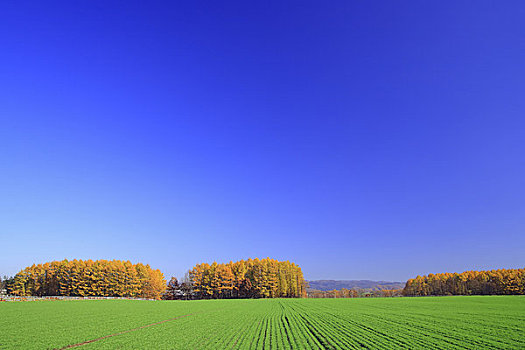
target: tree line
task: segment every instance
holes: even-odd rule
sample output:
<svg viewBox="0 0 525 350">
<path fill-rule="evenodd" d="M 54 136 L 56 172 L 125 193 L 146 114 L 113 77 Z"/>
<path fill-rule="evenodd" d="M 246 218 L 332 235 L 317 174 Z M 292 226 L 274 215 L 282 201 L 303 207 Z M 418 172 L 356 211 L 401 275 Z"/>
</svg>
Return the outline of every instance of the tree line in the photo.
<svg viewBox="0 0 525 350">
<path fill-rule="evenodd" d="M 0 291 L 5 288 L 8 294 L 18 296 L 96 296 L 165 299 L 260 298 L 291 297 L 306 297 L 306 284 L 300 267 L 288 261 L 278 261 L 270 258 L 262 259 L 256 258 L 223 264 L 215 262 L 198 264 L 188 272 L 180 284 L 174 276 L 167 284 L 160 270 L 154 270 L 148 265 L 117 260 L 71 260 L 55 261 L 42 264 L 35 264 L 22 270 L 13 277 L 0 279 Z"/>
<path fill-rule="evenodd" d="M 204 299 L 247 298 L 273 298 L 306 297 L 306 285 L 301 268 L 295 264 L 288 261 L 280 261 L 268 258 L 259 260 L 258 258 L 226 263 L 198 264 L 190 270 L 189 277 L 192 283 L 195 298 Z"/>
<path fill-rule="evenodd" d="M 194 266 L 180 283 L 174 276 L 167 284 L 161 271 L 140 263 L 134 264 L 128 261 L 112 260 L 65 260 L 33 265 L 22 270 L 13 277 L 0 279 L 0 295 L 4 289 L 9 294 L 19 296 L 98 296 L 158 299 L 212 299 L 243 298 L 310 297 L 343 298 L 385 296 L 477 295 L 525 294 L 525 269 L 504 269 L 485 271 L 468 271 L 461 273 L 447 273 L 431 274 L 409 279 L 401 293 L 397 290 L 372 291 L 347 289 L 327 291 L 309 290 L 307 295 L 307 286 L 301 268 L 294 263 L 267 258 L 262 260 L 258 258 L 226 263 L 204 263 Z"/>
<path fill-rule="evenodd" d="M 154 270 L 150 266 L 139 263 L 135 265 L 128 261 L 112 260 L 74 260 L 70 261 L 66 260 L 49 262 L 42 264 L 35 264 L 22 270 L 13 277 L 3 282 L 9 294 L 20 296 L 93 296 L 130 297 L 156 299 L 160 299 L 166 290 L 166 282 L 160 270 Z"/>
<path fill-rule="evenodd" d="M 403 296 L 423 296 L 456 295 L 496 295 L 525 294 L 525 269 L 502 269 L 486 271 L 468 271 L 461 273 L 445 273 L 431 274 L 424 276 L 417 276 L 416 278 L 408 280 L 403 291 Z"/>
</svg>

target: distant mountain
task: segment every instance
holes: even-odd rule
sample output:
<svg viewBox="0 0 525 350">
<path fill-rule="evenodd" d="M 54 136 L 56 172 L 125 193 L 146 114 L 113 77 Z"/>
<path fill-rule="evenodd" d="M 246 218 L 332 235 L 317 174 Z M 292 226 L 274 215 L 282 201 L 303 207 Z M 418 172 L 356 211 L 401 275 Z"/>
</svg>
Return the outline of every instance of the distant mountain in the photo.
<svg viewBox="0 0 525 350">
<path fill-rule="evenodd" d="M 309 289 L 321 290 L 322 291 L 327 291 L 336 289 L 339 290 L 343 288 L 350 289 L 368 289 L 373 290 L 396 289 L 401 289 L 405 287 L 405 282 L 374 281 L 368 280 L 313 280 L 311 281 L 307 281 L 309 285 Z"/>
</svg>

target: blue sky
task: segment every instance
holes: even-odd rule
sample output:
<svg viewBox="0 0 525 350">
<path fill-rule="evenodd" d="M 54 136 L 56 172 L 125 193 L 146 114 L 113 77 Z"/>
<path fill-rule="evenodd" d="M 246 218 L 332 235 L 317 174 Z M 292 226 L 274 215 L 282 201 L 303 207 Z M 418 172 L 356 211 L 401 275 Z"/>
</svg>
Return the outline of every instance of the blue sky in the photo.
<svg viewBox="0 0 525 350">
<path fill-rule="evenodd" d="M 0 274 L 13 274 L 29 264 L 69 258 L 120 259 L 143 262 L 179 277 L 196 263 L 266 256 L 297 262 L 308 279 L 364 279 L 405 280 L 418 274 L 484 269 L 523 267 L 525 247 L 525 27 L 523 2 L 453 1 L 446 3 L 412 2 L 294 1 L 201 3 L 181 2 L 6 2 L 1 4 L 0 29 Z"/>
</svg>

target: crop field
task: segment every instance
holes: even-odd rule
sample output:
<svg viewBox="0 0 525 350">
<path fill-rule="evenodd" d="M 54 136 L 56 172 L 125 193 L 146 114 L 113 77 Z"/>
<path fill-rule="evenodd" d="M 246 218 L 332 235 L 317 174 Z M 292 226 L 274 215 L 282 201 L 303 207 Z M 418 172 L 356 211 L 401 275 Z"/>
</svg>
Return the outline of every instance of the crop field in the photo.
<svg viewBox="0 0 525 350">
<path fill-rule="evenodd" d="M 390 349 L 394 348 L 425 349 L 525 349 L 525 296 L 462 296 L 448 297 L 333 299 L 275 299 L 241 300 L 163 301 L 101 300 L 13 302 L 0 303 L 0 349 L 228 349 Z"/>
</svg>

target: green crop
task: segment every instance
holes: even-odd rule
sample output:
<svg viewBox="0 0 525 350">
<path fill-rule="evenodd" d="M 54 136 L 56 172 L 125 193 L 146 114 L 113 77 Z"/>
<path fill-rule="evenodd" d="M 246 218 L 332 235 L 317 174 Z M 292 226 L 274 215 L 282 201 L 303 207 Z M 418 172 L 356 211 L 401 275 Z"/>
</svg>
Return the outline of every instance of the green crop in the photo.
<svg viewBox="0 0 525 350">
<path fill-rule="evenodd" d="M 162 301 L 103 300 L 14 302 L 0 304 L 0 349 L 58 349 L 92 340 L 75 348 L 82 349 L 318 349 L 391 349 L 395 348 L 422 349 L 525 349 L 525 296 L 459 296 L 450 297 L 331 299 L 273 299 L 239 300 Z"/>
</svg>

